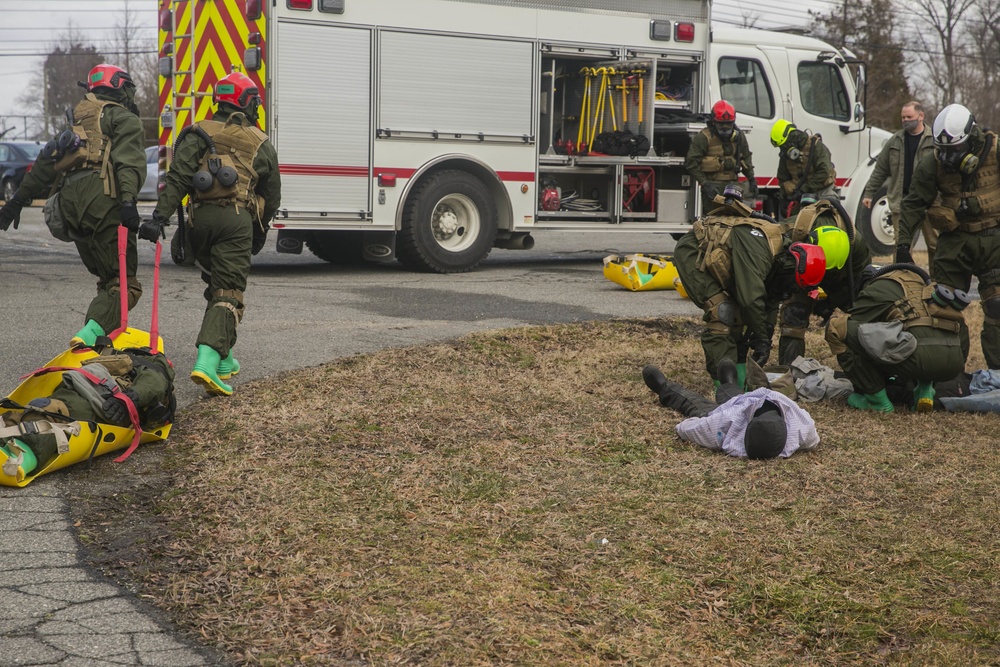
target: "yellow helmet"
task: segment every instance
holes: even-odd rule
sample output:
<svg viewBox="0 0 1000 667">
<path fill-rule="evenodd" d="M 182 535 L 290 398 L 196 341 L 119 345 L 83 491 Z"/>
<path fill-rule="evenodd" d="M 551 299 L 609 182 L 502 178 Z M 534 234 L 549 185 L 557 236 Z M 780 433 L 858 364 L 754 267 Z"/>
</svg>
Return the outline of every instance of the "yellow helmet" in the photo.
<svg viewBox="0 0 1000 667">
<path fill-rule="evenodd" d="M 848 235 L 844 230 L 832 225 L 824 225 L 817 228 L 810 233 L 809 239 L 811 243 L 818 245 L 824 250 L 827 270 L 841 269 L 847 262 L 850 251 L 850 240 Z"/>
<path fill-rule="evenodd" d="M 797 129 L 791 122 L 783 119 L 778 119 L 772 126 L 770 135 L 770 139 L 773 146 L 778 147 L 782 146 L 786 141 L 791 131 Z"/>
</svg>

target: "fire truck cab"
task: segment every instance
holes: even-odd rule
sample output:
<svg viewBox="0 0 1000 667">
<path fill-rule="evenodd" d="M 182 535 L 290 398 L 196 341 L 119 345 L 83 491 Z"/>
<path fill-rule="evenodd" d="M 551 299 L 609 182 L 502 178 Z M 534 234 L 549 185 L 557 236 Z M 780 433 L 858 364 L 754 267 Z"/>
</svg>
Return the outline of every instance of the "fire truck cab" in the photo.
<svg viewBox="0 0 1000 667">
<path fill-rule="evenodd" d="M 469 271 L 495 248 L 531 248 L 534 234 L 550 230 L 590 232 L 641 231 L 678 234 L 686 232 L 698 211 L 697 187 L 684 168 L 686 151 L 715 98 L 733 93 L 741 127 L 749 128 L 760 183 L 769 189 L 778 158 L 767 139 L 771 121 L 783 116 L 800 124 L 797 113 L 811 113 L 801 86 L 787 85 L 795 65 L 788 49 L 784 65 L 772 57 L 778 50 L 753 46 L 749 35 L 712 42 L 709 0 L 317 0 L 227 1 L 161 0 L 161 143 L 168 148 L 179 128 L 210 115 L 210 88 L 233 67 L 240 67 L 259 83 L 265 102 L 261 124 L 277 149 L 282 177 L 282 205 L 274 221 L 278 251 L 297 253 L 304 248 L 331 262 L 398 258 L 408 268 L 445 273 Z M 834 66 L 844 89 L 836 95 L 834 118 L 816 117 L 848 126 L 832 132 L 854 137 L 855 151 L 836 149 L 837 170 L 860 163 L 863 116 L 854 108 L 855 89 L 836 55 L 822 59 L 813 45 L 808 62 Z M 722 55 L 730 47 L 740 52 L 731 60 Z M 840 118 L 845 95 L 850 119 Z"/>
</svg>

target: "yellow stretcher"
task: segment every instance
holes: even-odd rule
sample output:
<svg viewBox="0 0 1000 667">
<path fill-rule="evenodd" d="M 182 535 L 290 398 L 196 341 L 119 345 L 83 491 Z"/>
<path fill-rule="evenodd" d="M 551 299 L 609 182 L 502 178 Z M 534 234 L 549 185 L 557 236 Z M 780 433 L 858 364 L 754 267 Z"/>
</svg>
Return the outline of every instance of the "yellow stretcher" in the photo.
<svg viewBox="0 0 1000 667">
<path fill-rule="evenodd" d="M 167 424 L 150 431 L 140 431 L 136 441 L 136 430 L 132 428 L 85 421 L 70 422 L 65 452 L 58 453 L 47 461 L 38 461 L 34 469 L 26 473 L 23 466 L 17 466 L 13 475 L 0 470 L 0 485 L 18 487 L 23 487 L 41 475 L 111 452 L 150 442 L 163 441 L 168 437 L 171 425 Z M 24 378 L 22 382 L 7 398 L 22 407 L 35 398 L 47 397 L 59 386 L 64 371 L 53 371 L 33 374 Z M 80 368 L 84 360 L 98 356 L 97 352 L 89 348 L 69 349 L 50 361 L 44 368 Z M 150 346 L 150 334 L 136 329 L 126 328 L 113 339 L 113 347 L 120 349 Z M 4 449 L 10 454 L 18 454 L 16 442 L 12 447 L 9 443 Z M 157 349 L 163 350 L 162 338 L 157 336 Z M 17 409 L 10 409 L 11 413 L 24 412 Z M 4 453 L 0 450 L 0 460 L 4 459 Z M 7 465 L 8 471 L 15 466 Z"/>
<path fill-rule="evenodd" d="M 678 273 L 672 262 L 672 256 L 666 255 L 648 255 L 638 253 L 626 255 L 610 255 L 604 258 L 604 277 L 632 291 L 640 291 L 674 289 L 679 289 L 679 278 Z"/>
</svg>

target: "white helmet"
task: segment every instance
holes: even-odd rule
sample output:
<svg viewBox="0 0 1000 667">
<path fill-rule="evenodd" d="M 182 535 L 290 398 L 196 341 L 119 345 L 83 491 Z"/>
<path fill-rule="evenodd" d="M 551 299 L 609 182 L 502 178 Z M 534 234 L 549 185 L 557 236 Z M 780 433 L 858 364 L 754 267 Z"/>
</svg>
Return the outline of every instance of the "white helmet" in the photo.
<svg viewBox="0 0 1000 667">
<path fill-rule="evenodd" d="M 974 116 L 965 106 L 958 104 L 952 104 L 947 106 L 938 114 L 933 123 L 933 138 L 935 146 L 942 149 L 955 148 L 963 145 L 967 140 L 972 129 L 976 123 Z"/>
</svg>

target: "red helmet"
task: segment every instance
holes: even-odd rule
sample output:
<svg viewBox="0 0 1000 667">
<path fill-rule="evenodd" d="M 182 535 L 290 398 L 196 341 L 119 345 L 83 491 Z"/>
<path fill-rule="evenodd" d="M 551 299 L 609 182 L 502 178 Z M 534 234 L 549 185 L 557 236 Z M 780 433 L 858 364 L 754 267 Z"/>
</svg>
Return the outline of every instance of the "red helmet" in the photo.
<svg viewBox="0 0 1000 667">
<path fill-rule="evenodd" d="M 241 109 L 246 109 L 254 100 L 260 106 L 261 100 L 257 86 L 249 77 L 240 72 L 232 72 L 217 82 L 213 94 L 213 102 L 217 104 L 223 102 L 230 104 Z"/>
<path fill-rule="evenodd" d="M 811 289 L 819 285 L 825 275 L 826 267 L 826 257 L 823 248 L 817 245 L 798 242 L 791 245 L 789 251 L 795 259 L 795 279 L 798 286 L 804 289 Z"/>
<path fill-rule="evenodd" d="M 105 64 L 101 64 L 96 66 L 89 72 L 87 82 L 87 91 L 90 92 L 99 87 L 107 87 L 115 90 L 119 90 L 127 83 L 135 85 L 127 72 L 121 68 L 113 65 Z"/>
<path fill-rule="evenodd" d="M 734 106 L 725 100 L 720 100 L 713 105 L 712 114 L 712 120 L 716 122 L 734 122 L 736 118 L 736 112 Z"/>
</svg>

